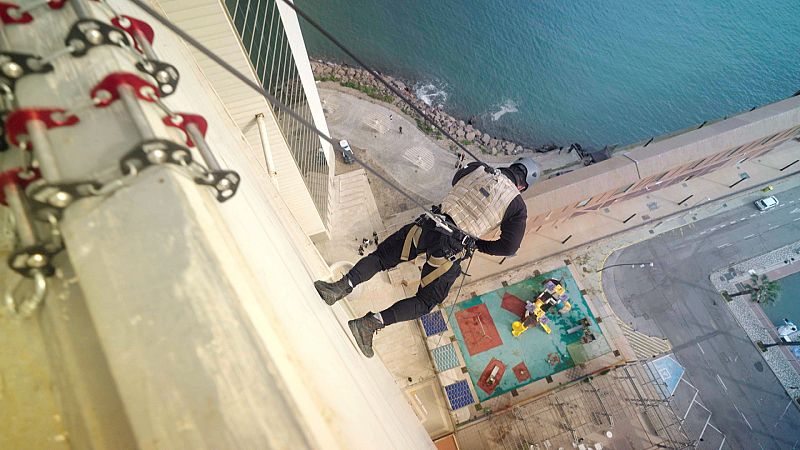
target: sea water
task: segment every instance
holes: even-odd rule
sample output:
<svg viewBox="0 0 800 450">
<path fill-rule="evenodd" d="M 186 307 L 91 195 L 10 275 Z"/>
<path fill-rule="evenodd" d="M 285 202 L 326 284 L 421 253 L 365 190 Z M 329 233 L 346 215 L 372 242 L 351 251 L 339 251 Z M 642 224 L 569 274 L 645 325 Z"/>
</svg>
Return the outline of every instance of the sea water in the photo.
<svg viewBox="0 0 800 450">
<path fill-rule="evenodd" d="M 365 61 L 380 70 L 411 82 L 419 97 L 465 119 L 473 117 L 479 128 L 499 137 L 511 138 L 530 144 L 579 142 L 596 146 L 627 143 L 674 131 L 782 99 L 800 90 L 800 0 L 495 0 L 296 0 L 310 14 Z M 344 62 L 350 61 L 300 19 L 310 56 Z"/>
</svg>

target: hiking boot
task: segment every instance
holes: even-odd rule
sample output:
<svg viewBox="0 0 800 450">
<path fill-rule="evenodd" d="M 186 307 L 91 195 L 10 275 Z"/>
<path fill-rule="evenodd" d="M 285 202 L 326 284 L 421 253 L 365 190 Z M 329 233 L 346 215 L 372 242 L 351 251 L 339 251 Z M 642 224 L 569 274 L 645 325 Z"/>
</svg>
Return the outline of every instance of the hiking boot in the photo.
<svg viewBox="0 0 800 450">
<path fill-rule="evenodd" d="M 320 296 L 328 305 L 334 305 L 339 300 L 351 293 L 353 289 L 349 283 L 347 277 L 342 277 L 339 281 L 332 283 L 319 280 L 314 282 L 314 285 Z"/>
<path fill-rule="evenodd" d="M 369 312 L 366 315 L 360 318 L 348 321 L 349 328 L 355 338 L 359 348 L 367 358 L 371 358 L 374 354 L 372 347 L 373 337 L 376 332 L 384 327 L 383 323 L 375 317 L 373 313 Z"/>
</svg>

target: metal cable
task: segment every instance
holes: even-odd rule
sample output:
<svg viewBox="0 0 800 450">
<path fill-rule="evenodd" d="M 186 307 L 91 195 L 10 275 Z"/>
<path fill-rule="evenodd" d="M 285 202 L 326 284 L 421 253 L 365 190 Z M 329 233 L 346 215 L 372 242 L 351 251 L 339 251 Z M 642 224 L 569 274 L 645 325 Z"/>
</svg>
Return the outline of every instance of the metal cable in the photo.
<svg viewBox="0 0 800 450">
<path fill-rule="evenodd" d="M 420 109 L 410 101 L 405 98 L 402 94 L 379 74 L 365 63 L 346 47 L 342 44 L 332 35 L 302 10 L 297 7 L 294 3 L 288 0 L 281 0 L 288 6 L 295 11 L 296 14 L 304 19 L 313 27 L 332 43 L 356 62 L 360 66 L 369 73 L 384 86 L 397 96 L 402 101 L 409 106 L 424 119 L 434 126 L 435 128 L 459 147 L 463 151 L 470 156 L 476 161 L 484 165 L 487 165 L 450 134 L 446 131 Z"/>
<path fill-rule="evenodd" d="M 461 282 L 456 295 L 453 300 L 453 304 L 451 305 L 451 309 L 447 316 L 446 324 L 449 324 L 453 313 L 455 309 L 455 305 L 458 300 L 460 293 L 462 289 L 467 275 L 468 275 L 471 264 L 473 257 L 471 256 L 467 265 L 466 269 L 462 271 L 462 277 Z M 445 333 L 441 333 L 434 348 L 438 348 L 442 339 Z M 446 306 L 444 308 L 446 311 Z"/>
<path fill-rule="evenodd" d="M 339 143 L 321 131 L 290 108 L 284 105 L 262 87 L 237 70 L 199 42 L 141 0 L 129 0 L 153 18 L 224 69 L 243 83 L 261 95 L 274 107 L 282 111 L 332 145 L 336 149 L 341 151 L 342 149 Z M 439 223 L 441 220 L 430 212 L 428 208 L 387 178 L 353 155 L 353 159 L 362 167 L 398 192 L 424 211 L 426 215 Z"/>
</svg>

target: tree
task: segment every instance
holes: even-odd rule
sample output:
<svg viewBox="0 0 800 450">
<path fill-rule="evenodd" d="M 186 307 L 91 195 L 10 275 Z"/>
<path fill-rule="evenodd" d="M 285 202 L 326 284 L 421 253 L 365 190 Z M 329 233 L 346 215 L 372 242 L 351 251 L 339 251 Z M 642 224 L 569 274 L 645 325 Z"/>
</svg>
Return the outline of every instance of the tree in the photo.
<svg viewBox="0 0 800 450">
<path fill-rule="evenodd" d="M 752 301 L 761 304 L 770 304 L 775 302 L 779 298 L 780 292 L 780 285 L 775 281 L 770 280 L 766 275 L 762 274 L 760 277 L 755 274 L 751 274 L 751 283 L 748 288 L 735 294 L 729 294 L 729 297 L 734 297 L 749 294 Z"/>
</svg>

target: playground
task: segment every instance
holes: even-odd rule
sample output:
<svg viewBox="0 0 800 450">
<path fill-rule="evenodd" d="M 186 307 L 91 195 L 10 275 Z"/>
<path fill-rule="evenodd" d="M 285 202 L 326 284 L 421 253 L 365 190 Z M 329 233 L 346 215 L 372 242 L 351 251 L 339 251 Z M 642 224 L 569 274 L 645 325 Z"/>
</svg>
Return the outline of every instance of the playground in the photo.
<svg viewBox="0 0 800 450">
<path fill-rule="evenodd" d="M 483 401 L 548 377 L 611 351 L 586 301 L 567 268 L 563 267 L 472 298 L 454 305 L 452 327 L 479 400 Z M 550 306 L 540 300 L 550 298 Z"/>
</svg>

